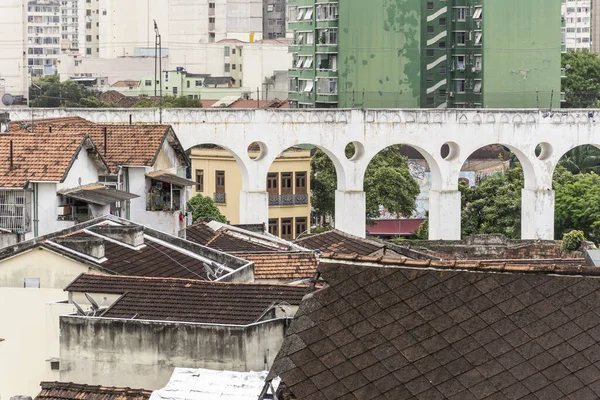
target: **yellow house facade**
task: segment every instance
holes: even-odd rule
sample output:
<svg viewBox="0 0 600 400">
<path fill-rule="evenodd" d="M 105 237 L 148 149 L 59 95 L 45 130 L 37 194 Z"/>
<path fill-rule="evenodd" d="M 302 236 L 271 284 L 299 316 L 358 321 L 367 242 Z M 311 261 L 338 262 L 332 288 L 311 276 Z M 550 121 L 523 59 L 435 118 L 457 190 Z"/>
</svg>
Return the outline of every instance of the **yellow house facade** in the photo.
<svg viewBox="0 0 600 400">
<path fill-rule="evenodd" d="M 267 178 L 267 190 L 269 194 L 269 232 L 284 239 L 291 240 L 310 230 L 310 163 L 312 156 L 312 151 L 308 149 L 290 148 L 279 155 L 271 166 Z M 215 146 L 200 146 L 192 149 L 190 156 L 192 163 L 192 177 L 195 181 L 194 194 L 199 194 L 211 197 L 221 212 L 231 224 L 239 224 L 240 194 L 242 187 L 241 173 L 236 161 L 228 150 Z M 257 157 L 260 150 L 251 148 L 249 152 L 250 157 Z"/>
</svg>

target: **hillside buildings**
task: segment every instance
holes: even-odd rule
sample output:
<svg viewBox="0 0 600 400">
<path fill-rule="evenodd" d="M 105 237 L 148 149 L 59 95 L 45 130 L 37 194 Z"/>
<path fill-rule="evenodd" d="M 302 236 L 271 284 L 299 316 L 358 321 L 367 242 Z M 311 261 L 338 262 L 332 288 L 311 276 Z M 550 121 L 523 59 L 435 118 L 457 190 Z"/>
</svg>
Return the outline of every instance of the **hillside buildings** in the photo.
<svg viewBox="0 0 600 400">
<path fill-rule="evenodd" d="M 397 7 L 395 3 L 377 7 L 361 0 L 321 3 L 315 1 L 289 0 L 288 5 L 289 27 L 294 33 L 294 43 L 290 48 L 295 60 L 290 71 L 290 99 L 296 107 L 430 108 L 439 107 L 461 108 L 496 107 L 560 107 L 560 77 L 561 3 L 557 0 L 507 1 L 479 0 L 426 1 L 410 0 Z M 382 21 L 373 24 L 364 21 Z"/>
</svg>

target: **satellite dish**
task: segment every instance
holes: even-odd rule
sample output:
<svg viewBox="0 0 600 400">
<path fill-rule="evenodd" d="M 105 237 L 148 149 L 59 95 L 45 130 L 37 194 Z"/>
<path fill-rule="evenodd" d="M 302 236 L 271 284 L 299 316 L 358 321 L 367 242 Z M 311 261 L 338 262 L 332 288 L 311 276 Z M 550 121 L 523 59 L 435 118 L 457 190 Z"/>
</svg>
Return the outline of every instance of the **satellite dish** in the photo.
<svg viewBox="0 0 600 400">
<path fill-rule="evenodd" d="M 10 106 L 14 103 L 14 99 L 12 95 L 7 93 L 2 96 L 2 103 L 6 106 Z"/>
</svg>

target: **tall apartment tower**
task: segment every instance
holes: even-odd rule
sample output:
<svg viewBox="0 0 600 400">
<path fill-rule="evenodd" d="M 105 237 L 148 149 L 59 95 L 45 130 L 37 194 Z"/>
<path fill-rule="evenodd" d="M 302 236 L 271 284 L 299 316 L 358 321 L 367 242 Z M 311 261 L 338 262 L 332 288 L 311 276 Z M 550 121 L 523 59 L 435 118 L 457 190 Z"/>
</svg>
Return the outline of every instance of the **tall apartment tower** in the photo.
<svg viewBox="0 0 600 400">
<path fill-rule="evenodd" d="M 34 77 L 50 75 L 54 74 L 56 70 L 56 64 L 61 52 L 61 5 L 60 0 L 28 0 L 27 21 L 28 66 L 30 76 Z"/>
<path fill-rule="evenodd" d="M 497 108 L 556 107 L 560 106 L 561 0 L 407 0 L 401 3 L 386 0 L 380 8 L 362 0 L 330 1 L 326 3 L 316 0 L 288 0 L 288 18 L 290 30 L 294 31 L 294 43 L 290 48 L 295 60 L 289 71 L 290 81 L 289 99 L 295 107 L 437 108 L 475 108 L 482 107 Z"/>
<path fill-rule="evenodd" d="M 28 34 L 28 5 L 26 0 L 1 0 L 0 5 L 0 95 L 1 96 L 8 92 L 14 96 L 27 96 L 28 62 L 29 57 L 27 48 Z"/>
<path fill-rule="evenodd" d="M 74 55 L 83 55 L 85 50 L 85 17 L 85 0 L 61 0 L 60 13 L 61 11 L 61 51 Z"/>
<path fill-rule="evenodd" d="M 580 49 L 591 50 L 592 22 L 592 0 L 567 0 L 562 2 L 562 6 L 561 10 L 563 19 L 562 38 L 563 50 L 568 51 L 572 51 Z"/>
<path fill-rule="evenodd" d="M 285 0 L 263 0 L 263 39 L 274 39 L 286 37 L 287 28 L 286 27 L 286 4 Z"/>
<path fill-rule="evenodd" d="M 591 50 L 597 53 L 600 53 L 600 0 L 591 0 Z"/>
</svg>

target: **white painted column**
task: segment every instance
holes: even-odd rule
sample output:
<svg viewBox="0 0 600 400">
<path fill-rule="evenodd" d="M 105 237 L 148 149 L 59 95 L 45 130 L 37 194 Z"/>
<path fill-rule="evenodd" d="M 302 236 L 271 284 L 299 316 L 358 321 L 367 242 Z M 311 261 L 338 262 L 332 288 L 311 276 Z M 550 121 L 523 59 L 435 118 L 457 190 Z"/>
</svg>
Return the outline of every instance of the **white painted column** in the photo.
<svg viewBox="0 0 600 400">
<path fill-rule="evenodd" d="M 429 240 L 461 240 L 461 192 L 457 190 L 439 191 L 429 190 Z"/>
<path fill-rule="evenodd" d="M 240 224 L 260 224 L 264 223 L 268 225 L 268 221 L 269 197 L 268 192 L 256 192 L 240 191 Z"/>
<path fill-rule="evenodd" d="M 346 191 L 336 190 L 335 197 L 335 228 L 342 231 L 362 238 L 366 237 L 366 222 L 365 218 L 366 212 L 366 195 L 364 191 Z"/>
<path fill-rule="evenodd" d="M 552 190 L 536 190 L 522 189 L 522 196 L 521 225 L 521 239 L 531 239 L 554 240 L 554 218 L 555 192 Z"/>
</svg>

